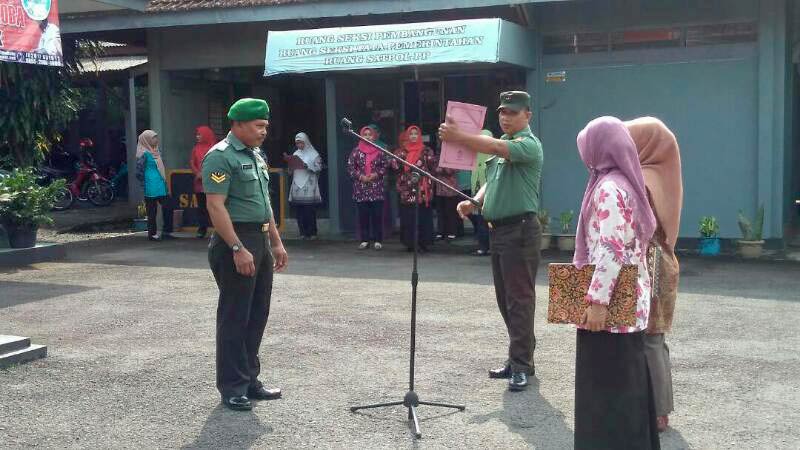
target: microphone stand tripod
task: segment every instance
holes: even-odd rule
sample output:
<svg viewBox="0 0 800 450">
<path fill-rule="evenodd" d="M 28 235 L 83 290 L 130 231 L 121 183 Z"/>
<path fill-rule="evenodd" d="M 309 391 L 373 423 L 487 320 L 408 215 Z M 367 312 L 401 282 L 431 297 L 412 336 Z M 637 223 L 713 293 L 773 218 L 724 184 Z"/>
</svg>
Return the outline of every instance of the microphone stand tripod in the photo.
<svg viewBox="0 0 800 450">
<path fill-rule="evenodd" d="M 396 401 L 350 407 L 351 413 L 364 409 L 370 409 L 402 405 L 408 409 L 408 418 L 409 426 L 413 426 L 415 437 L 420 439 L 421 433 L 416 409 L 421 405 L 456 409 L 461 411 L 465 410 L 465 406 L 443 403 L 422 401 L 414 390 L 416 337 L 417 289 L 419 277 L 418 273 L 419 205 L 419 186 L 422 176 L 426 176 L 433 181 L 448 188 L 475 205 L 480 206 L 475 200 L 443 182 L 426 171 L 408 162 L 376 144 L 360 136 L 352 130 L 352 122 L 345 118 L 341 122 L 344 133 L 351 135 L 364 142 L 378 149 L 388 156 L 408 167 L 412 170 L 411 178 L 412 190 L 415 200 L 414 214 L 413 251 L 413 258 L 411 282 L 412 287 L 410 360 L 409 371 L 409 390 L 405 395 L 402 401 Z"/>
</svg>

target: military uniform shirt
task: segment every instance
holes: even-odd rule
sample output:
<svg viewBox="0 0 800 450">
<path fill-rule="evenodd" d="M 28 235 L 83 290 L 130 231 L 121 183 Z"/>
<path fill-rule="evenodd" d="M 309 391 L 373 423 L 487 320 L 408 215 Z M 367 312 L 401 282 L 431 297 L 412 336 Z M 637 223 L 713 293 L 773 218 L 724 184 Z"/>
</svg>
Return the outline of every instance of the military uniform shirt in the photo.
<svg viewBox="0 0 800 450">
<path fill-rule="evenodd" d="M 512 136 L 504 135 L 500 139 L 507 140 L 510 153 L 508 160 L 495 155 L 486 160 L 486 188 L 482 212 L 487 221 L 496 220 L 530 212 L 539 213 L 539 194 L 543 155 L 541 143 L 533 134 L 529 126 Z"/>
<path fill-rule="evenodd" d="M 206 194 L 226 194 L 225 205 L 232 222 L 267 223 L 272 217 L 272 211 L 269 194 L 269 178 L 267 162 L 262 158 L 258 148 L 248 148 L 237 138 L 230 131 L 226 138 L 217 144 L 205 155 L 202 165 L 203 187 Z"/>
</svg>

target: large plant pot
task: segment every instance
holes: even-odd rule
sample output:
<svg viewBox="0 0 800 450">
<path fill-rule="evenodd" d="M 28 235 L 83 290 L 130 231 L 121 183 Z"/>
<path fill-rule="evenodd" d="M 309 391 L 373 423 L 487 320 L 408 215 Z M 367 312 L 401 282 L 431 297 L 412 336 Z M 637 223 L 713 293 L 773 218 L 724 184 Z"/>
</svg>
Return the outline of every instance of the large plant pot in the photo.
<svg viewBox="0 0 800 450">
<path fill-rule="evenodd" d="M 738 249 L 740 256 L 746 259 L 756 259 L 761 257 L 763 253 L 764 240 L 754 241 L 748 241 L 740 240 L 737 241 Z"/>
<path fill-rule="evenodd" d="M 133 220 L 133 230 L 136 231 L 146 231 L 147 229 L 147 219 L 145 218 L 138 218 Z"/>
<path fill-rule="evenodd" d="M 35 247 L 38 230 L 38 225 L 29 225 L 3 224 L 8 236 L 9 246 L 11 248 L 28 248 Z"/>
<path fill-rule="evenodd" d="M 542 233 L 541 238 L 540 250 L 548 250 L 551 248 L 552 242 L 552 234 L 548 233 Z"/>
<path fill-rule="evenodd" d="M 699 242 L 699 251 L 700 255 L 709 256 L 715 256 L 719 255 L 721 246 L 719 238 L 701 238 Z"/>
<path fill-rule="evenodd" d="M 575 248 L 575 235 L 561 235 L 557 237 L 557 245 L 559 250 L 563 252 L 574 252 Z"/>
</svg>

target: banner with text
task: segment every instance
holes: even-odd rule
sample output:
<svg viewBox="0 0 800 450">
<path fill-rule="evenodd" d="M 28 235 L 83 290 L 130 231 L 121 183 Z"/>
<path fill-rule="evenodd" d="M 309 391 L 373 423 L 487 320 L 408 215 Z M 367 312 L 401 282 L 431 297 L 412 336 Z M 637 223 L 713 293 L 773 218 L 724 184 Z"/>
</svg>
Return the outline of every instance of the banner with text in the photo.
<svg viewBox="0 0 800 450">
<path fill-rule="evenodd" d="M 58 13 L 57 0 L 0 0 L 0 61 L 57 66 L 62 66 L 62 52 Z"/>
<path fill-rule="evenodd" d="M 287 73 L 299 73 L 379 68 L 447 63 L 471 63 L 480 62 L 495 63 L 499 61 L 500 19 L 476 19 L 455 21 L 383 25 L 356 27 L 282 31 L 272 31 L 268 33 L 265 67 L 265 76 Z"/>
</svg>

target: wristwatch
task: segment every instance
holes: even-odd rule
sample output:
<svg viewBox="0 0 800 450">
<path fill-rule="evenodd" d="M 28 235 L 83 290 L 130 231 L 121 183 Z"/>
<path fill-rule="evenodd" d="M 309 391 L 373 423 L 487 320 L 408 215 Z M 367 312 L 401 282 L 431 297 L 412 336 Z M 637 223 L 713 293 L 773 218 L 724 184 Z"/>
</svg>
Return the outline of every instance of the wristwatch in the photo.
<svg viewBox="0 0 800 450">
<path fill-rule="evenodd" d="M 240 243 L 236 243 L 232 245 L 231 248 L 234 253 L 239 252 L 242 248 L 242 247 Z"/>
</svg>

